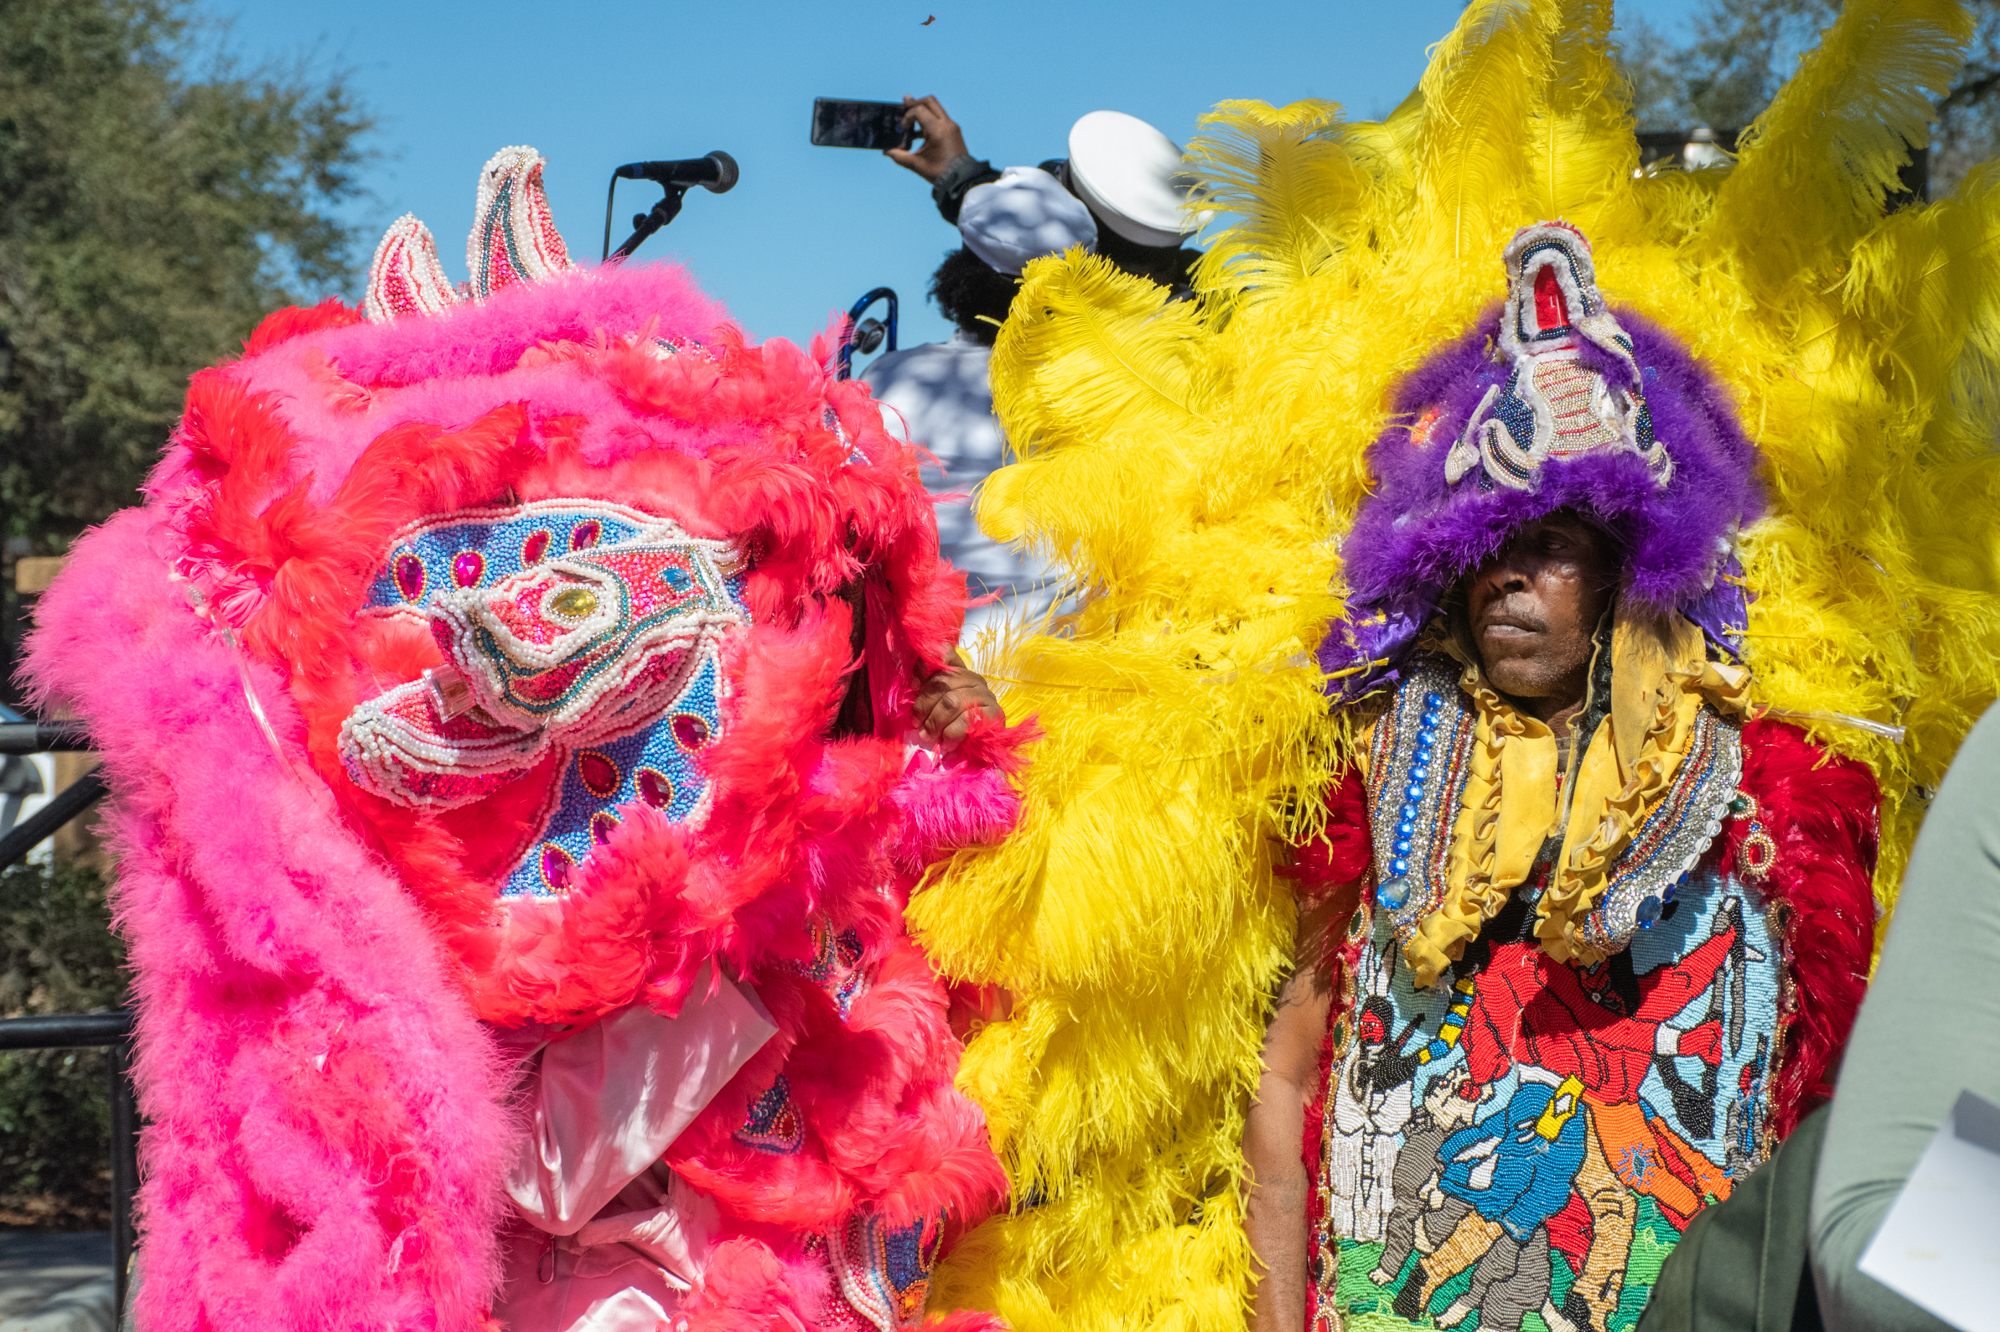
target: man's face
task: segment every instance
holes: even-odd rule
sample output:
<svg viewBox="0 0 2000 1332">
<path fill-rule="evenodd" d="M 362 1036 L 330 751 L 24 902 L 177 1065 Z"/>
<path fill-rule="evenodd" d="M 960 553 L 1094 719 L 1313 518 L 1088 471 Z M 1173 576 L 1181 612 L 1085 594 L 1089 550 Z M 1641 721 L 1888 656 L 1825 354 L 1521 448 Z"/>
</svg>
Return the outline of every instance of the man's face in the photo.
<svg viewBox="0 0 2000 1332">
<path fill-rule="evenodd" d="M 1473 574 L 1467 582 L 1467 605 L 1473 642 L 1489 681 L 1501 692 L 1520 699 L 1544 701 L 1555 709 L 1582 700 L 1591 656 L 1592 635 L 1608 603 L 1615 572 L 1610 543 L 1597 529 L 1571 514 L 1558 513 L 1523 527 L 1496 557 Z"/>
</svg>

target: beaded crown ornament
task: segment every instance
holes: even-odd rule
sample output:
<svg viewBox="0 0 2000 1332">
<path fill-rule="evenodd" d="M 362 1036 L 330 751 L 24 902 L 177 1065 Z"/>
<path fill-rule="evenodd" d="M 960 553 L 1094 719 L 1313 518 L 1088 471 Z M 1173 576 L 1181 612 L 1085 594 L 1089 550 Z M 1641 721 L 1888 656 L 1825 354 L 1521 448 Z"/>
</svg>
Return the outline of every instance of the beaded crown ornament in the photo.
<svg viewBox="0 0 2000 1332">
<path fill-rule="evenodd" d="M 1539 489 L 1543 465 L 1550 459 L 1574 459 L 1599 451 L 1629 451 L 1642 456 L 1660 488 L 1671 482 L 1672 464 L 1663 444 L 1655 438 L 1630 340 L 1597 291 L 1591 245 L 1579 230 L 1559 220 L 1520 229 L 1504 252 L 1509 289 L 1502 313 L 1498 349 L 1513 365 L 1505 385 L 1492 385 L 1444 460 L 1446 480 L 1455 485 L 1476 468 L 1483 468 L 1480 486 L 1501 485 L 1528 492 Z M 1579 358 L 1585 343 L 1611 359 L 1611 366 L 1595 366 Z"/>
<path fill-rule="evenodd" d="M 504 147 L 483 166 L 478 189 L 475 226 L 467 241 L 469 283 L 455 288 L 443 271 L 432 232 L 412 214 L 405 214 L 388 228 L 371 263 L 364 312 L 370 322 L 387 323 L 400 316 L 439 313 L 470 300 L 483 300 L 496 290 L 515 283 L 537 281 L 574 267 L 554 223 L 543 179 L 545 160 L 531 146 Z"/>
</svg>

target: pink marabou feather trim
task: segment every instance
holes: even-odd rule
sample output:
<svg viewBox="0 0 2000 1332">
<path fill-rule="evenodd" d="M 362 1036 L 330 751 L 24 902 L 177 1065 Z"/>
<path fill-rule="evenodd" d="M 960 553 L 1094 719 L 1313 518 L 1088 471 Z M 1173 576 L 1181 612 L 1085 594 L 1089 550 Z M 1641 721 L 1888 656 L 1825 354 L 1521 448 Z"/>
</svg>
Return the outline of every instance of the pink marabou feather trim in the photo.
<svg viewBox="0 0 2000 1332">
<path fill-rule="evenodd" d="M 251 719 L 230 654 L 189 611 L 152 549 L 147 515 L 125 513 L 81 542 L 40 609 L 27 663 L 42 700 L 72 702 L 98 742 L 115 794 L 111 824 L 120 863 L 114 909 L 132 948 L 142 1113 L 143 1228 L 150 1279 L 141 1287 L 137 1318 L 153 1332 L 318 1332 L 334 1326 L 473 1328 L 494 1278 L 495 1179 L 509 1131 L 493 1048 L 450 979 L 455 968 L 412 898 L 281 765 Z M 260 699 L 289 745 L 302 729 L 275 675 L 256 670 Z"/>
</svg>

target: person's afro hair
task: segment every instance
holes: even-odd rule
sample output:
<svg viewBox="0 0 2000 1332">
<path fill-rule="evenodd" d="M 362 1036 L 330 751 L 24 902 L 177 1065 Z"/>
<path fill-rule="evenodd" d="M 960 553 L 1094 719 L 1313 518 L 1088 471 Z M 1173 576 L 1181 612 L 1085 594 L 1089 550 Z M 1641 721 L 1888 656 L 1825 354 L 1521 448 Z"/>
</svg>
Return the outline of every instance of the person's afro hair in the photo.
<svg viewBox="0 0 2000 1332">
<path fill-rule="evenodd" d="M 964 247 L 949 252 L 931 278 L 927 293 L 943 314 L 971 339 L 989 347 L 996 339 L 999 324 L 1006 316 L 1019 283 L 1017 277 L 997 271 Z"/>
</svg>

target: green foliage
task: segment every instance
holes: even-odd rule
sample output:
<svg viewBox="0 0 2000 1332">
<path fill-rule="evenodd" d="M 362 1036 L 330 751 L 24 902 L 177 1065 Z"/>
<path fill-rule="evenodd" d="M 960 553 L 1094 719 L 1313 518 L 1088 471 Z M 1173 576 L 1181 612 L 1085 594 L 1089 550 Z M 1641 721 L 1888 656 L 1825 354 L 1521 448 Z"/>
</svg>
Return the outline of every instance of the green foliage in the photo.
<svg viewBox="0 0 2000 1332">
<path fill-rule="evenodd" d="M 109 1224 L 108 1150 L 110 1113 L 107 1055 L 101 1049 L 0 1052 L 0 1224 L 35 1224 L 69 1228 L 101 1228 Z M 126 996 L 123 943 L 112 932 L 102 875 L 86 865 L 22 865 L 0 872 L 0 1016 L 94 1011 L 123 1005 Z"/>
<path fill-rule="evenodd" d="M 1692 40 L 1677 47 L 1640 18 L 1621 31 L 1622 62 L 1632 85 L 1634 108 L 1641 130 L 1686 130 L 1703 124 L 1720 130 L 1748 127 L 1795 69 L 1798 58 L 1839 15 L 1840 0 L 1706 0 L 1692 20 Z M 2000 152 L 2000 0 L 1966 0 L 1978 23 L 1960 78 L 1937 104 L 1938 121 L 1931 140 L 1930 179 L 1933 198 L 1951 188 L 1970 168 Z"/>
<path fill-rule="evenodd" d="M 0 507 L 13 553 L 60 552 L 80 529 L 137 500 L 134 490 L 167 438 L 190 373 L 235 351 L 264 312 L 350 283 L 355 267 L 354 233 L 331 210 L 358 195 L 363 136 L 372 125 L 341 77 L 316 81 L 300 70 L 242 69 L 226 55 L 202 54 L 205 31 L 192 9 L 174 0 L 0 0 L 0 410 Z"/>
</svg>

